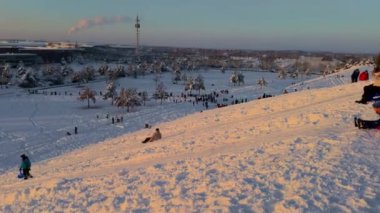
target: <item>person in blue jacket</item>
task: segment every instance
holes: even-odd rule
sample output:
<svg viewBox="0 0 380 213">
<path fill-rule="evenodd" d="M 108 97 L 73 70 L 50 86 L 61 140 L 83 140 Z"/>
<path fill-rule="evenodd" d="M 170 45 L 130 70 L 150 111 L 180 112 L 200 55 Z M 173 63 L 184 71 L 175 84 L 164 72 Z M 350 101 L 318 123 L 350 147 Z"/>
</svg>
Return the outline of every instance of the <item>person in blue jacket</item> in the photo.
<svg viewBox="0 0 380 213">
<path fill-rule="evenodd" d="M 24 154 L 23 154 L 20 156 L 22 160 L 20 167 L 20 171 L 22 170 L 24 177 L 24 179 L 32 178 L 34 177 L 30 174 L 31 164 L 31 163 L 28 157 Z"/>
</svg>

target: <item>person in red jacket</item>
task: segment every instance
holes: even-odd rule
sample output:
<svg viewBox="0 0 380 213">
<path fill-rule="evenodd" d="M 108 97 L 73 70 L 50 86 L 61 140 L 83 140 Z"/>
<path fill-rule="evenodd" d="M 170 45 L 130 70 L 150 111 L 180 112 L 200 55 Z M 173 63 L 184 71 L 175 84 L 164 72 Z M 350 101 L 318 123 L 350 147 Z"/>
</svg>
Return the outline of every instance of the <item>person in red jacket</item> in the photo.
<svg viewBox="0 0 380 213">
<path fill-rule="evenodd" d="M 361 81 L 365 81 L 369 80 L 369 74 L 367 70 L 364 71 L 359 74 L 359 80 Z"/>
</svg>

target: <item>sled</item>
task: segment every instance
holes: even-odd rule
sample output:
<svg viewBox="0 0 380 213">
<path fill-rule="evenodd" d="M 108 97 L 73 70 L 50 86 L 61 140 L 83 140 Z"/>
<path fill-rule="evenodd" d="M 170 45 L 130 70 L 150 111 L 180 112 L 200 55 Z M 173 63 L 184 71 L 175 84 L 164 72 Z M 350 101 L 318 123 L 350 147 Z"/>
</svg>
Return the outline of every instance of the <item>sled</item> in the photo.
<svg viewBox="0 0 380 213">
<path fill-rule="evenodd" d="M 380 124 L 380 120 L 365 120 L 355 117 L 354 119 L 354 123 L 355 127 L 358 127 L 360 129 L 375 129 L 379 128 Z"/>
<path fill-rule="evenodd" d="M 21 170 L 17 176 L 17 178 L 21 179 L 24 178 L 24 175 L 22 171 Z"/>
</svg>

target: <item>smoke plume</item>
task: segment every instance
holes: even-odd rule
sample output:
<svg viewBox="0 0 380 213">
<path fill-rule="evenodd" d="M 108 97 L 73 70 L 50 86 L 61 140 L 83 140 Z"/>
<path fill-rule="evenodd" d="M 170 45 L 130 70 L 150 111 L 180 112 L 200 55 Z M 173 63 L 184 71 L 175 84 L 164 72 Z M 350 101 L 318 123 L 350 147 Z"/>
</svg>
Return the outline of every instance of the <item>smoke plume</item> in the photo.
<svg viewBox="0 0 380 213">
<path fill-rule="evenodd" d="M 127 16 L 117 16 L 115 17 L 95 17 L 91 19 L 82 19 L 77 22 L 75 26 L 71 27 L 67 32 L 69 34 L 84 30 L 97 26 L 113 24 L 120 23 L 127 23 L 132 21 L 133 19 Z"/>
</svg>

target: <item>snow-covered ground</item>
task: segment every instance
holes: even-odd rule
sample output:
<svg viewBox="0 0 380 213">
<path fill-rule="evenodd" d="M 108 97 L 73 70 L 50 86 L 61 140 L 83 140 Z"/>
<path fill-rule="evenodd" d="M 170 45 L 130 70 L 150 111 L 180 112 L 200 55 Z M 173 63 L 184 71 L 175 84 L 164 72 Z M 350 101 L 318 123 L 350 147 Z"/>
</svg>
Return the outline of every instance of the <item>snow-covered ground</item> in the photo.
<svg viewBox="0 0 380 213">
<path fill-rule="evenodd" d="M 1 176 L 0 191 L 0 210 L 4 212 L 46 211 L 93 212 L 160 212 L 164 211 L 179 212 L 208 212 L 213 211 L 252 212 L 380 212 L 380 133 L 375 130 L 359 130 L 353 126 L 353 116 L 361 116 L 367 118 L 375 117 L 369 105 L 360 105 L 353 102 L 361 97 L 362 87 L 370 82 L 349 84 L 352 69 L 340 73 L 315 79 L 291 86 L 287 90 L 299 90 L 287 94 L 217 109 L 200 112 L 203 108 L 191 106 L 173 117 L 165 116 L 150 121 L 163 132 L 163 140 L 141 145 L 141 140 L 152 133 L 152 129 L 128 129 L 126 124 L 113 126 L 103 117 L 98 120 L 90 117 L 104 111 L 106 103 L 99 103 L 103 111 L 81 109 L 81 105 L 67 104 L 64 97 L 58 97 L 50 106 L 51 97 L 43 104 L 38 104 L 47 96 L 3 94 L 7 101 L 14 101 L 11 110 L 2 117 L 1 155 L 7 155 L 3 168 L 10 168 L 18 160 L 20 151 L 32 150 L 29 154 L 35 163 L 31 169 L 35 178 L 26 181 L 16 179 L 17 169 L 5 171 Z M 54 135 L 69 130 L 69 119 L 74 124 L 83 124 L 78 135 L 58 137 Z M 253 93 L 255 85 L 248 85 L 235 88 L 236 95 L 252 94 L 251 99 L 262 92 L 257 87 L 257 94 Z M 169 110 L 172 105 L 175 112 L 185 106 L 165 103 L 160 110 Z M 97 141 L 116 135 L 120 136 L 87 146 L 91 140 Z M 136 117 L 144 115 L 147 109 L 138 109 L 134 112 Z M 61 153 L 61 149 L 68 151 L 81 146 L 85 147 L 54 157 L 50 157 Z M 147 118 L 159 115 L 161 111 L 155 111 L 143 118 L 143 124 Z M 39 139 L 52 138 L 51 143 L 37 143 Z M 55 106 L 63 112 L 61 117 L 51 109 Z M 12 141 L 18 148 L 13 151 L 12 146 L 6 140 Z M 34 142 L 29 146 L 27 137 L 33 137 Z M 47 136 L 33 135 L 29 129 Z M 83 110 L 83 116 L 72 111 Z M 182 117 L 194 108 L 193 114 Z M 281 85 L 277 83 L 277 92 L 281 91 Z M 50 123 L 49 119 L 57 121 L 56 125 Z M 15 133 L 7 133 L 12 126 Z M 2 113 L 5 104 L 0 104 Z M 109 135 L 100 138 L 100 133 Z M 123 129 L 116 134 L 116 128 Z M 121 136 L 122 131 L 130 133 Z M 46 155 L 39 158 L 39 152 Z M 61 118 L 63 125 L 57 124 Z M 120 112 L 116 109 L 110 114 Z M 20 123 L 28 123 L 29 127 Z M 81 132 L 82 128 L 89 132 Z"/>
<path fill-rule="evenodd" d="M 78 101 L 78 93 L 83 89 L 75 86 L 70 86 L 39 90 L 39 94 L 29 94 L 26 89 L 0 89 L 0 173 L 19 164 L 19 153 L 25 153 L 30 156 L 35 163 L 87 145 L 95 143 L 127 133 L 142 129 L 146 123 L 153 125 L 157 123 L 176 119 L 192 113 L 199 112 L 206 109 L 201 102 L 193 106 L 192 99 L 187 98 L 187 102 L 177 97 L 184 93 L 184 84 L 172 84 L 172 73 L 163 73 L 160 79 L 165 84 L 168 92 L 172 92 L 174 97 L 169 99 L 161 105 L 159 101 L 153 100 L 147 101 L 146 106 L 137 107 L 128 113 L 111 105 L 111 100 L 103 100 L 101 96 L 97 97 L 96 105 L 91 104 L 92 108 L 87 109 L 87 103 Z M 228 71 L 224 74 L 217 70 L 190 72 L 186 75 L 195 77 L 200 73 L 204 78 L 206 90 L 201 94 L 228 89 L 230 94 L 219 97 L 220 103 L 229 104 L 236 99 L 255 99 L 264 93 L 280 94 L 285 87 L 296 81 L 292 79 L 280 80 L 276 79 L 276 74 L 261 72 L 245 72 L 245 86 L 233 86 L 229 81 L 232 72 Z M 122 78 L 117 81 L 119 91 L 121 87 L 128 88 L 137 88 L 138 92 L 147 91 L 150 97 L 155 91 L 156 85 L 153 74 L 137 78 Z M 106 84 L 104 80 L 81 86 L 88 86 L 99 94 L 105 90 Z M 263 78 L 268 80 L 268 86 L 262 89 L 257 84 L 257 80 Z M 111 117 L 123 117 L 123 122 L 112 125 Z M 78 126 L 78 135 L 73 135 L 75 126 Z M 174 98 L 183 103 L 173 103 Z M 210 104 L 210 108 L 216 108 L 215 104 Z M 223 98 L 228 98 L 228 102 L 223 102 Z M 51 95 L 52 92 L 57 92 L 57 95 Z M 67 132 L 73 134 L 68 137 Z M 75 69 L 80 70 L 80 66 Z"/>
</svg>

